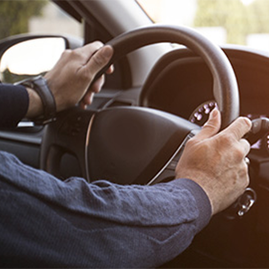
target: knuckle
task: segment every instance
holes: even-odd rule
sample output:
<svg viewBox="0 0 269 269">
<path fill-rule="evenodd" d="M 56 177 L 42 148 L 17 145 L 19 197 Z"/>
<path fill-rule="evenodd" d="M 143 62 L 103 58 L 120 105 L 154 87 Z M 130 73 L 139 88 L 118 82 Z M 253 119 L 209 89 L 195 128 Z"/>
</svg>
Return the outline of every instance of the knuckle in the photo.
<svg viewBox="0 0 269 269">
<path fill-rule="evenodd" d="M 72 50 L 68 49 L 67 49 L 63 51 L 62 56 L 63 57 L 68 57 L 72 52 Z"/>
<path fill-rule="evenodd" d="M 85 70 L 81 73 L 80 78 L 81 80 L 86 81 L 92 81 L 94 78 L 94 73 L 90 71 Z"/>
<path fill-rule="evenodd" d="M 73 61 L 77 59 L 79 57 L 79 53 L 75 50 L 72 50 L 68 49 L 64 51 L 62 55 L 65 59 L 69 61 Z"/>
<path fill-rule="evenodd" d="M 80 55 L 81 57 L 81 52 L 80 54 L 79 50 L 71 50 L 70 55 L 75 58 L 79 57 Z"/>
<path fill-rule="evenodd" d="M 234 155 L 235 160 L 240 161 L 242 161 L 244 157 L 244 153 L 242 149 L 239 147 L 234 147 L 233 155 Z"/>
<path fill-rule="evenodd" d="M 191 147 L 197 144 L 197 140 L 194 136 L 193 138 L 189 139 L 186 144 L 186 147 Z"/>
<path fill-rule="evenodd" d="M 235 140 L 233 135 L 231 134 L 233 133 L 225 133 L 221 135 L 221 143 L 225 146 L 231 146 L 233 144 Z"/>
<path fill-rule="evenodd" d="M 250 143 L 245 139 L 241 139 L 240 142 L 242 149 L 242 151 L 243 149 L 246 155 L 249 151 L 250 151 L 251 147 Z"/>
<path fill-rule="evenodd" d="M 67 54 L 72 53 L 72 50 L 70 49 L 65 49 L 63 52 L 63 54 Z"/>
<path fill-rule="evenodd" d="M 91 44 L 97 48 L 95 49 L 98 49 L 102 47 L 104 45 L 101 41 L 97 40 L 98 41 L 95 41 Z"/>
</svg>

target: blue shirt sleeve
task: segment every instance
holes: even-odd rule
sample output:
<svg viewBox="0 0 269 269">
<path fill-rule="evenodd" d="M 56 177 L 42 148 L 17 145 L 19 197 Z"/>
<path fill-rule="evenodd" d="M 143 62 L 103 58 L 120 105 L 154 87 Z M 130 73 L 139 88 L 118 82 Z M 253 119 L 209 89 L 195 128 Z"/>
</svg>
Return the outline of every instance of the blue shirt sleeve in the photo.
<svg viewBox="0 0 269 269">
<path fill-rule="evenodd" d="M 34 169 L 23 164 L 14 156 L 0 151 L 0 195 L 1 199 L 0 208 L 1 221 L 0 230 L 0 267 L 16 266 L 35 267 L 80 267 L 125 268 L 129 267 L 140 268 L 157 267 L 174 258 L 187 248 L 191 243 L 195 235 L 209 222 L 211 215 L 211 208 L 209 200 L 202 188 L 192 180 L 186 179 L 177 179 L 167 183 L 162 183 L 151 186 L 132 185 L 128 186 L 117 185 L 103 180 L 90 183 L 81 178 L 71 178 L 63 182 L 43 171 Z M 0 127 L 14 127 L 26 114 L 29 102 L 28 93 L 23 86 L 6 85 L 0 84 Z"/>
<path fill-rule="evenodd" d="M 209 222 L 211 215 L 211 208 L 209 200 L 202 188 L 192 180 L 186 179 L 177 179 L 167 183 L 162 183 L 151 186 L 132 185 L 128 186 L 117 185 L 103 180 L 90 183 L 81 178 L 73 177 L 65 181 L 61 181 L 45 172 L 24 165 L 13 156 L 7 153 L 0 152 L 0 193 L 1 197 L 0 210 L 1 219 L 0 232 L 1 245 L 6 247 L 0 247 L 0 256 L 3 267 L 15 266 L 37 267 L 41 265 L 46 267 L 103 268 L 142 268 L 157 267 L 176 257 L 190 245 L 195 235 Z"/>
<path fill-rule="evenodd" d="M 29 97 L 25 87 L 18 85 L 4 84 L 0 84 L 0 128 L 5 128 L 16 127 L 16 126 L 22 119 L 25 115 L 27 111 L 29 103 Z"/>
</svg>

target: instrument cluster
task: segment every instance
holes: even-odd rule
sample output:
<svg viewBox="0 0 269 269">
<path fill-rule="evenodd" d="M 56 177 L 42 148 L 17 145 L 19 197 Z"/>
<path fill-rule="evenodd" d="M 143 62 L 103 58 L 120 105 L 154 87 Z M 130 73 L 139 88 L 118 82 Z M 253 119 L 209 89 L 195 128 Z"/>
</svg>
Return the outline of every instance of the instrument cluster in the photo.
<svg viewBox="0 0 269 269">
<path fill-rule="evenodd" d="M 210 112 L 216 107 L 217 107 L 217 103 L 215 101 L 211 100 L 203 103 L 196 108 L 191 114 L 189 118 L 190 121 L 200 126 L 202 126 L 205 124 L 209 117 Z M 251 146 L 251 150 L 252 149 L 258 150 L 265 153 L 269 155 L 269 132 L 260 139 L 257 142 Z M 243 115 L 249 118 L 251 120 L 253 120 L 258 118 L 267 117 L 267 115 L 251 114 L 246 114 L 248 115 Z"/>
</svg>

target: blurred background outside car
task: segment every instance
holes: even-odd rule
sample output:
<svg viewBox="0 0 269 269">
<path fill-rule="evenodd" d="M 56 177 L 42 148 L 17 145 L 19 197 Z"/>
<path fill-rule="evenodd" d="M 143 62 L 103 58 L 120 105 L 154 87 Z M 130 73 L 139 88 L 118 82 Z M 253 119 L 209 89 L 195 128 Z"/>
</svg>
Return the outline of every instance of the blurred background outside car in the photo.
<svg viewBox="0 0 269 269">
<path fill-rule="evenodd" d="M 210 39 L 218 44 L 237 44 L 251 46 L 263 50 L 269 51 L 269 0 L 181 0 L 140 0 L 138 1 L 154 21 L 160 23 L 168 23 L 187 26 L 195 28 Z"/>
<path fill-rule="evenodd" d="M 81 24 L 62 11 L 57 5 L 50 1 L 46 0 L 0 0 L 0 40 L 7 37 L 14 35 L 25 33 L 42 34 L 66 34 L 78 37 L 82 37 L 82 28 Z"/>
<path fill-rule="evenodd" d="M 165 23 L 190 26 L 195 28 L 210 39 L 219 44 L 230 43 L 251 46 L 263 50 L 269 50 L 269 0 L 137 0 L 142 7 L 153 20 L 158 23 Z M 47 0 L 17 0 L 13 1 L 7 0 L 0 0 L 0 39 L 13 35 L 22 33 L 55 34 L 68 34 L 78 37 L 82 37 L 82 29 L 81 24 L 77 22 L 58 8 L 55 4 Z M 108 0 L 112 2 L 117 0 Z"/>
</svg>

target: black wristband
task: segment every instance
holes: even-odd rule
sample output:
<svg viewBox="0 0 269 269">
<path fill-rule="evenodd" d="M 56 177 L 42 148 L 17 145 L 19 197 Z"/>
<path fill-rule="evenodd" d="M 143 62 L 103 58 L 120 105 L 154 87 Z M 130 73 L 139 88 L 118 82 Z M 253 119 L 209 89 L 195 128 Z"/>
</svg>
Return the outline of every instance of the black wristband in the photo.
<svg viewBox="0 0 269 269">
<path fill-rule="evenodd" d="M 22 85 L 26 87 L 28 87 L 34 90 L 40 96 L 43 106 L 43 115 L 33 120 L 36 124 L 45 124 L 55 120 L 56 118 L 56 105 L 54 97 L 47 84 L 46 80 L 42 76 L 38 76 L 33 78 L 22 80 L 24 81 L 17 82 L 16 84 Z"/>
</svg>

